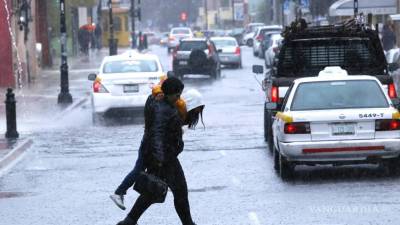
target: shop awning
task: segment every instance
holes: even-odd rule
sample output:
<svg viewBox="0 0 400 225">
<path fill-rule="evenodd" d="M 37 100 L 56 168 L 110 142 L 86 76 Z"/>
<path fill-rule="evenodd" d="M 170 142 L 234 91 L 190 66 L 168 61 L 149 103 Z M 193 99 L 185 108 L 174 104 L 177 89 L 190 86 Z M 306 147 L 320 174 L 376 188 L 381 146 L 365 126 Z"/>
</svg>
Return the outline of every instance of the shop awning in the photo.
<svg viewBox="0 0 400 225">
<path fill-rule="evenodd" d="M 397 9 L 396 0 L 359 0 L 358 2 L 359 10 L 358 8 L 359 13 L 363 12 L 366 16 L 368 13 L 372 13 L 374 15 L 388 15 L 397 13 Z M 329 11 L 329 16 L 350 16 L 354 15 L 354 0 L 338 0 L 330 6 Z"/>
</svg>

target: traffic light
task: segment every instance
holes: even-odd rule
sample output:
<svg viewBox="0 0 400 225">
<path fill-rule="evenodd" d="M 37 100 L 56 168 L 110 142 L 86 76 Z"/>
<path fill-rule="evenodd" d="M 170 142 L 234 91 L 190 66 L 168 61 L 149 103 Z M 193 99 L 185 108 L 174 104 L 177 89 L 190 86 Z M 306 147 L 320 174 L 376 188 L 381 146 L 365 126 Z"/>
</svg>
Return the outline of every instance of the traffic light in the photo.
<svg viewBox="0 0 400 225">
<path fill-rule="evenodd" d="M 186 21 L 187 19 L 187 12 L 181 12 L 180 16 L 180 20 L 182 21 Z"/>
</svg>

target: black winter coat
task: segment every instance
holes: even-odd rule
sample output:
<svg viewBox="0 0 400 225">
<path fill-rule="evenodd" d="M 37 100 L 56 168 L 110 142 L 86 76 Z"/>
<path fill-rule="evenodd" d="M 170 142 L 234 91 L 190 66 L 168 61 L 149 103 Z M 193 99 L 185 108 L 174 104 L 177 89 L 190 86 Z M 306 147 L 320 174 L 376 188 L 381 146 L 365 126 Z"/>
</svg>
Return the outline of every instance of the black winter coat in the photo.
<svg viewBox="0 0 400 225">
<path fill-rule="evenodd" d="M 182 138 L 182 121 L 175 106 L 170 104 L 165 100 L 160 101 L 154 101 L 152 107 L 152 120 L 150 125 L 149 134 L 149 153 L 146 161 L 152 164 L 155 162 L 159 163 L 166 164 L 171 160 L 175 158 L 182 152 L 184 145 Z"/>
</svg>

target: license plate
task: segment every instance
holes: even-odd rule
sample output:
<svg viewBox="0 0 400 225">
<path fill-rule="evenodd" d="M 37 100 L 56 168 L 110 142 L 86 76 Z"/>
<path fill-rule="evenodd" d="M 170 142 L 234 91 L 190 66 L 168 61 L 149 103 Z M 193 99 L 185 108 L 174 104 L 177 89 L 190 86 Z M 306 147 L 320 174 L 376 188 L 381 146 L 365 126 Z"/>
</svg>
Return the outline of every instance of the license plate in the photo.
<svg viewBox="0 0 400 225">
<path fill-rule="evenodd" d="M 189 63 L 186 61 L 180 61 L 179 64 L 182 65 L 187 65 Z"/>
<path fill-rule="evenodd" d="M 332 135 L 354 135 L 355 133 L 355 123 L 340 123 L 336 124 L 332 124 L 331 127 L 332 131 Z"/>
<path fill-rule="evenodd" d="M 223 57 L 222 60 L 227 61 L 229 61 L 229 57 Z"/>
<path fill-rule="evenodd" d="M 139 85 L 137 84 L 132 84 L 128 85 L 124 85 L 123 88 L 124 92 L 127 93 L 139 92 Z"/>
</svg>

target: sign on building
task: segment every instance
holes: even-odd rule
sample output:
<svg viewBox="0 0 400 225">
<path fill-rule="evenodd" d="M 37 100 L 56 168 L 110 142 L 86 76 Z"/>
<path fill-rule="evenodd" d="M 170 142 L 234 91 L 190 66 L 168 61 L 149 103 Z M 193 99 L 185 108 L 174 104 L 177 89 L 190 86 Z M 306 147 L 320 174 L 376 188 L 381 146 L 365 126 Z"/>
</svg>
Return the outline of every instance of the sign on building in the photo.
<svg viewBox="0 0 400 225">
<path fill-rule="evenodd" d="M 234 3 L 234 20 L 237 21 L 243 21 L 244 19 L 244 3 Z"/>
</svg>

